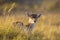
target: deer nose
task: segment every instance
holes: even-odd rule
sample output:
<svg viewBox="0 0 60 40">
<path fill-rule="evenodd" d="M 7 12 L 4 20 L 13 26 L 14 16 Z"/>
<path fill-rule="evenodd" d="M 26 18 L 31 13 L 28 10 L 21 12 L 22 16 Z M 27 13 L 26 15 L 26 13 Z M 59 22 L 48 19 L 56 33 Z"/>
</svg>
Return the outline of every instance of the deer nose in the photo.
<svg viewBox="0 0 60 40">
<path fill-rule="evenodd" d="M 34 20 L 34 23 L 36 23 L 36 20 Z"/>
</svg>

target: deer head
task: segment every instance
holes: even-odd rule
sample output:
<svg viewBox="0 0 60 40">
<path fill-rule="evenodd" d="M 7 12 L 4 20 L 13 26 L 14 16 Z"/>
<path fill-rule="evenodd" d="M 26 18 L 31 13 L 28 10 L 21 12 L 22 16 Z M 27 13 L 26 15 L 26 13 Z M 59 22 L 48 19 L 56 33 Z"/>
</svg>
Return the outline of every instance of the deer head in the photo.
<svg viewBox="0 0 60 40">
<path fill-rule="evenodd" d="M 32 12 L 25 12 L 25 14 L 29 17 L 29 21 L 35 23 L 37 20 L 42 14 L 41 13 L 37 13 L 33 14 Z"/>
</svg>

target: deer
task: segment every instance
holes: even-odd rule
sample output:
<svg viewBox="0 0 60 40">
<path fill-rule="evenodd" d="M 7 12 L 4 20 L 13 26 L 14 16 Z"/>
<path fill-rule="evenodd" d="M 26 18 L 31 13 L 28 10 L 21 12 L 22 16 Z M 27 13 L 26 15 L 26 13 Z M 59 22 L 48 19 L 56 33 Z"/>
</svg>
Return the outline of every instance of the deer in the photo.
<svg viewBox="0 0 60 40">
<path fill-rule="evenodd" d="M 37 21 L 39 17 L 40 19 L 41 15 L 40 13 L 35 14 L 31 14 L 27 13 L 26 14 L 28 18 L 28 24 L 26 25 L 22 24 L 24 23 L 19 21 L 13 23 L 14 25 L 20 27 L 20 29 L 24 29 L 23 30 L 32 32 L 32 31 L 34 27 L 34 25 Z"/>
</svg>

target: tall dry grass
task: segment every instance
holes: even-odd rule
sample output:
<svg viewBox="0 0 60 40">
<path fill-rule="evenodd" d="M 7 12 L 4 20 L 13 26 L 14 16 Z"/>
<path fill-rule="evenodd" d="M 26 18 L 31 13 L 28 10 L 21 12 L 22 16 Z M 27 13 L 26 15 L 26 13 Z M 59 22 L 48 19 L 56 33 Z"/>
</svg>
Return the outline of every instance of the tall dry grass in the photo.
<svg viewBox="0 0 60 40">
<path fill-rule="evenodd" d="M 35 25 L 35 26 L 32 32 L 33 32 L 32 37 L 31 35 L 31 40 L 60 40 L 60 37 L 59 39 L 60 36 L 59 35 L 60 31 L 59 33 L 60 29 L 60 24 L 58 26 L 58 23 L 60 23 L 60 17 L 58 14 L 49 14 L 47 15 L 43 15 L 40 17 Z M 18 26 L 16 27 L 11 24 L 16 21 L 20 21 L 24 23 L 24 25 L 28 24 L 28 17 L 25 16 L 21 14 L 20 15 L 6 16 L 5 17 L 1 16 L 0 19 L 0 37 L 1 35 L 0 39 L 3 40 L 28 40 L 29 39 L 27 34 L 26 34 L 22 31 L 20 30 Z M 57 23 L 56 24 L 56 22 L 57 22 Z M 5 39 L 5 37 L 6 37 L 6 38 Z"/>
<path fill-rule="evenodd" d="M 43 15 L 38 19 L 37 23 L 35 24 L 35 26 L 32 32 L 33 34 L 29 37 L 29 34 L 26 34 L 23 30 L 20 30 L 18 26 L 13 26 L 13 24 L 12 23 L 17 21 L 23 22 L 24 24 L 25 25 L 28 24 L 28 17 L 24 15 L 23 15 L 24 12 L 22 12 L 22 14 L 19 14 L 19 12 L 17 14 L 11 15 L 10 16 L 9 15 L 6 15 L 6 16 L 4 15 L 4 16 L 0 16 L 0 40 L 60 40 L 60 14 L 58 14 L 58 12 L 56 14 L 53 12 L 53 13 L 52 12 L 51 13 L 50 12 L 42 12 L 42 14 L 45 14 L 45 15 Z M 3 7 L 1 9 L 3 9 L 4 10 L 6 8 L 6 10 L 5 11 L 9 10 L 12 4 L 8 5 L 7 4 L 4 4 Z M 33 10 L 34 12 L 36 11 L 39 10 L 40 13 L 40 8 L 35 7 L 35 10 Z M 49 9 L 51 7 L 48 5 L 48 8 L 47 9 Z M 52 5 L 56 2 L 52 2 L 53 4 Z M 26 8 L 28 10 L 29 8 Z M 7 7 L 7 8 L 6 7 Z M 25 8 L 25 7 L 24 7 Z M 20 13 L 21 13 L 21 12 Z"/>
</svg>

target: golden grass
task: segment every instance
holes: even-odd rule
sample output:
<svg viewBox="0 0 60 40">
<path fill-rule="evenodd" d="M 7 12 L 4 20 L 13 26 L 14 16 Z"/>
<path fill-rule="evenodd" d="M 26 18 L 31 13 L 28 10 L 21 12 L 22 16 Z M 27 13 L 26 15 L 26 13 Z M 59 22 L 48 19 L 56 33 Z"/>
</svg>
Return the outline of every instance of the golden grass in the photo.
<svg viewBox="0 0 60 40">
<path fill-rule="evenodd" d="M 47 15 L 42 15 L 41 18 L 40 17 L 35 25 L 35 29 L 34 27 L 33 33 L 33 35 L 35 31 L 36 33 L 36 31 L 44 33 L 44 35 L 50 39 L 54 37 L 54 33 L 57 32 L 55 33 L 60 33 L 59 30 L 60 32 L 60 26 L 56 26 L 51 24 L 58 22 L 59 24 L 60 20 L 60 15 L 59 17 L 60 14 L 49 14 Z M 13 27 L 12 23 L 16 21 L 20 21 L 24 23 L 24 25 L 28 24 L 28 17 L 27 17 L 23 15 L 15 15 L 11 16 L 4 16 L 6 17 L 1 16 L 0 19 L 0 31 L 3 31 L 1 32 L 0 33 L 1 34 L 9 34 L 10 32 L 14 32 L 19 33 L 19 28 L 17 27 Z M 20 38 L 19 35 L 18 38 Z M 39 36 L 39 35 L 38 34 L 38 36 Z"/>
<path fill-rule="evenodd" d="M 31 37 L 33 40 L 60 40 L 60 24 L 59 24 L 59 26 L 57 26 L 57 23 L 60 23 L 60 14 L 57 13 L 57 14 L 54 14 L 54 13 L 49 13 L 49 12 L 46 12 L 46 14 L 41 16 L 38 20 L 37 23 L 35 24 L 35 26 L 32 32 L 33 32 L 33 35 Z M 25 26 L 26 24 L 28 24 L 28 17 L 24 15 L 21 14 L 17 14 L 17 15 L 14 14 L 14 15 L 9 16 L 8 14 L 7 16 L 0 16 L 0 36 L 2 35 L 3 36 L 3 39 L 4 39 L 4 35 L 5 37 L 11 37 L 11 38 L 8 38 L 4 40 L 10 40 L 11 39 L 11 40 L 28 40 L 28 35 L 25 35 L 25 33 L 23 31 L 19 29 L 19 27 L 13 26 L 13 24 L 12 23 L 16 21 L 20 21 L 20 22 L 23 22 Z M 6 10 L 4 11 L 9 10 L 12 4 L 8 5 L 8 4 L 5 4 L 5 5 L 4 4 L 2 8 L 4 10 L 6 8 Z M 55 2 L 54 3 L 53 2 L 50 4 L 47 5 L 48 8 L 47 9 L 52 5 L 54 5 Z M 38 9 L 40 11 L 39 8 L 37 8 L 37 6 L 35 8 L 36 11 Z M 44 4 L 42 8 L 44 8 L 44 5 L 47 6 Z M 29 7 L 25 9 L 29 9 Z M 2 40 L 2 38 L 0 37 L 1 40 Z M 45 12 L 42 12 L 45 13 Z M 21 33 L 21 32 L 23 32 Z M 56 36 L 58 36 L 56 37 Z M 53 3 L 53 4 L 52 3 Z M 16 6 L 16 5 L 15 5 Z M 6 7 L 7 7 L 7 8 Z M 55 25 L 54 24 L 55 24 Z"/>
</svg>

